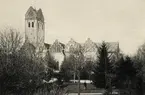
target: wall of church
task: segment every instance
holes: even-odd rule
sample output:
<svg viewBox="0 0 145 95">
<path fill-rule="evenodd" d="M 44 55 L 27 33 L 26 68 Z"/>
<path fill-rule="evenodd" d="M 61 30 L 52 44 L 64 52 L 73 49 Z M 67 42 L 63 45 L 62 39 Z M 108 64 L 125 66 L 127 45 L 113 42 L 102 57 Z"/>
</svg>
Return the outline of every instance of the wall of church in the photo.
<svg viewBox="0 0 145 95">
<path fill-rule="evenodd" d="M 71 54 L 77 53 L 81 51 L 81 54 L 82 52 L 85 59 L 85 60 L 96 61 L 97 59 L 97 46 L 100 46 L 100 43 L 95 43 L 89 38 L 84 42 L 86 43 L 81 44 L 77 42 L 72 39 L 65 45 L 61 43 L 57 40 L 52 44 L 54 45 L 50 45 L 49 49 L 47 48 L 50 53 L 59 64 L 59 68 L 62 63 L 65 57 L 67 57 Z M 31 6 L 26 15 L 25 26 L 25 40 L 29 42 L 29 43 L 34 45 L 34 48 L 35 46 L 37 51 L 37 48 L 39 52 L 39 48 L 44 45 L 45 33 L 45 25 L 43 15 L 41 10 L 39 11 L 35 10 Z M 115 43 L 110 43 L 109 41 L 108 45 L 111 46 L 109 50 L 111 52 L 118 51 L 119 48 L 119 44 Z M 42 51 L 42 56 L 46 56 L 45 55 L 47 51 L 45 48 L 43 52 Z M 116 55 L 114 55 L 113 57 L 115 60 Z M 120 52 L 117 52 L 117 53 L 118 54 Z M 39 19 L 37 18 L 40 17 Z M 38 14 L 39 12 L 39 16 Z"/>
<path fill-rule="evenodd" d="M 44 23 L 40 21 L 38 21 L 37 26 L 38 30 L 37 28 L 38 33 L 37 34 L 37 38 L 38 44 L 43 44 L 44 42 L 45 37 L 44 34 L 45 36 L 44 31 L 45 33 L 44 28 Z"/>
<path fill-rule="evenodd" d="M 37 39 L 37 20 L 26 20 L 25 23 L 25 37 L 26 35 L 25 39 L 29 42 L 34 44 L 35 45 L 36 45 Z"/>
</svg>

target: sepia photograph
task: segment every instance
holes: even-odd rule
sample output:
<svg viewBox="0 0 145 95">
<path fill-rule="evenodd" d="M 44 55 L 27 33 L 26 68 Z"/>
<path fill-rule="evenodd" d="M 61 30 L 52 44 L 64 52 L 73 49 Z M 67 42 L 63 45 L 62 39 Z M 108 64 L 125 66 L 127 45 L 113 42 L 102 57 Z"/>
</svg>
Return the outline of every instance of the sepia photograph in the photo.
<svg viewBox="0 0 145 95">
<path fill-rule="evenodd" d="M 145 95 L 145 0 L 0 0 L 0 95 Z"/>
</svg>

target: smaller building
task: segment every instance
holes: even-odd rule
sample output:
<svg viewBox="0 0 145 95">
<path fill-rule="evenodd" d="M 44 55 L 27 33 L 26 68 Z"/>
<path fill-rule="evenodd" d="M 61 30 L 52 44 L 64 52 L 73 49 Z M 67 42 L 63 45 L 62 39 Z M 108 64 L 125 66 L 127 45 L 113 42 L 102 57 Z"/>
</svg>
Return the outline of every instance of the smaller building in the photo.
<svg viewBox="0 0 145 95">
<path fill-rule="evenodd" d="M 57 40 L 55 40 L 55 41 L 51 46 L 50 44 L 49 50 L 49 54 L 50 52 L 51 56 L 53 56 L 55 60 L 59 63 L 59 70 L 60 68 L 60 67 L 64 59 L 64 53 L 65 45 L 61 43 Z"/>
<path fill-rule="evenodd" d="M 82 48 L 80 43 L 78 43 L 71 38 L 69 42 L 65 45 L 65 51 L 66 57 L 70 55 L 70 54 L 74 54 L 78 51 L 82 51 Z"/>
<path fill-rule="evenodd" d="M 96 62 L 97 56 L 96 58 L 97 50 L 97 46 L 89 37 L 83 45 L 82 45 L 84 57 L 85 57 L 85 60 L 94 62 L 95 60 Z"/>
</svg>

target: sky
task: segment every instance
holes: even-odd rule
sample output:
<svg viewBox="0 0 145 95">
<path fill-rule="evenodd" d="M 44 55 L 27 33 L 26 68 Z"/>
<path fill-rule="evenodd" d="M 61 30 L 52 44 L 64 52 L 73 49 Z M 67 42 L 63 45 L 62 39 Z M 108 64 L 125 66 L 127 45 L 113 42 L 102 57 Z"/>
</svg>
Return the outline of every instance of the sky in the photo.
<svg viewBox="0 0 145 95">
<path fill-rule="evenodd" d="M 43 12 L 45 20 L 45 42 L 52 44 L 57 38 L 61 43 L 66 43 L 72 38 L 76 41 L 80 43 L 84 43 L 88 37 L 89 38 L 95 42 L 101 42 L 104 40 L 107 42 L 119 42 L 121 50 L 124 52 L 122 53 L 130 54 L 134 54 L 140 45 L 142 45 L 145 41 L 145 0 L 0 0 L 0 28 L 2 28 L 6 26 L 10 26 L 17 29 L 23 34 L 25 30 L 25 14 L 30 6 L 32 6 L 36 8 L 37 9 L 41 8 Z"/>
</svg>

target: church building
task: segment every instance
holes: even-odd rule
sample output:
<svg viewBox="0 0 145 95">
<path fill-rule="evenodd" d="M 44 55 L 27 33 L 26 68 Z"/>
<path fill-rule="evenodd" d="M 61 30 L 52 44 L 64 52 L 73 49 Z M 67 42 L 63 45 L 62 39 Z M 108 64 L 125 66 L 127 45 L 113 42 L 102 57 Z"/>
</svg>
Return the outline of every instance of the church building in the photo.
<svg viewBox="0 0 145 95">
<path fill-rule="evenodd" d="M 37 10 L 31 6 L 28 10 L 25 15 L 25 41 L 24 45 L 27 44 L 27 45 L 30 44 L 35 50 L 35 52 L 40 51 L 42 51 L 42 55 L 45 56 L 45 53 L 48 52 L 52 55 L 57 62 L 59 62 L 59 67 L 64 59 L 65 58 L 70 55 L 73 51 L 78 50 L 82 52 L 85 58 L 85 60 L 95 61 L 97 57 L 97 47 L 100 46 L 100 43 L 93 42 L 89 37 L 85 42 L 86 43 L 79 43 L 72 39 L 66 44 L 64 44 L 60 42 L 57 40 L 56 39 L 52 45 L 45 43 L 45 23 L 43 13 L 41 9 Z M 107 42 L 107 45 L 110 47 L 109 52 L 113 58 L 117 59 L 120 52 L 119 45 L 119 43 L 117 42 Z"/>
</svg>

